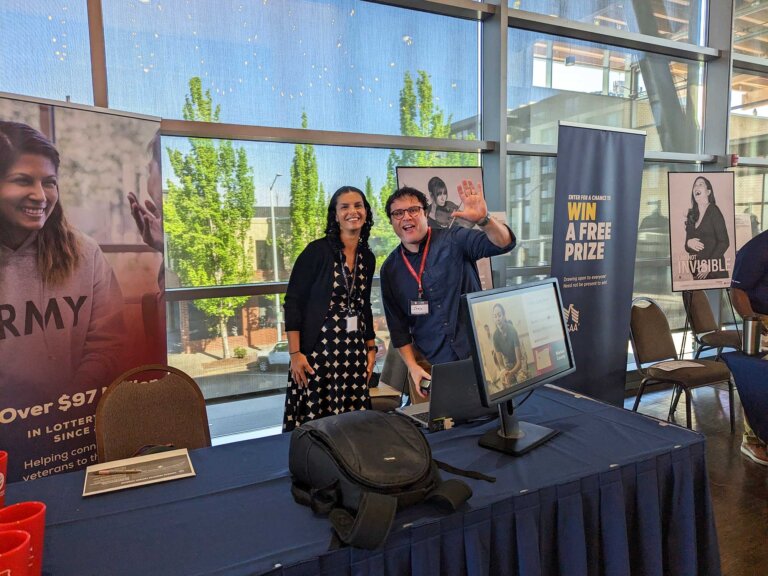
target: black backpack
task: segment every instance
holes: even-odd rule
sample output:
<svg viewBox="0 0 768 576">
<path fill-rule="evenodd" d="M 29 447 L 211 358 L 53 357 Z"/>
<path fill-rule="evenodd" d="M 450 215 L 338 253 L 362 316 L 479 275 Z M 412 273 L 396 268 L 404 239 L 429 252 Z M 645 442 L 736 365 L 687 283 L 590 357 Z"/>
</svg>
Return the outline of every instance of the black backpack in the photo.
<svg viewBox="0 0 768 576">
<path fill-rule="evenodd" d="M 430 447 L 420 430 L 402 416 L 369 410 L 349 412 L 308 422 L 294 429 L 290 442 L 289 467 L 292 477 L 292 494 L 297 503 L 309 506 L 317 514 L 328 514 L 337 536 L 344 543 L 367 549 L 376 549 L 386 540 L 397 510 L 426 500 L 435 503 L 446 511 L 453 511 L 472 496 L 471 488 L 465 483 L 454 479 L 442 481 L 437 466 L 449 471 L 491 481 L 495 480 L 476 473 L 458 470 L 432 459 Z"/>
</svg>

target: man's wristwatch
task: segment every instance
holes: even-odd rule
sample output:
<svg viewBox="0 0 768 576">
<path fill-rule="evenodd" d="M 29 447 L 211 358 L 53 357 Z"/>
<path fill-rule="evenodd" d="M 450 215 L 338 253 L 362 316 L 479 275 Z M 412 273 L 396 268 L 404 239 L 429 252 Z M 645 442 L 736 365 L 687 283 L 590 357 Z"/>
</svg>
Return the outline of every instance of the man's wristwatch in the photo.
<svg viewBox="0 0 768 576">
<path fill-rule="evenodd" d="M 476 222 L 477 226 L 482 227 L 484 227 L 490 222 L 491 218 L 490 212 L 486 212 L 488 213 L 480 220 Z"/>
</svg>

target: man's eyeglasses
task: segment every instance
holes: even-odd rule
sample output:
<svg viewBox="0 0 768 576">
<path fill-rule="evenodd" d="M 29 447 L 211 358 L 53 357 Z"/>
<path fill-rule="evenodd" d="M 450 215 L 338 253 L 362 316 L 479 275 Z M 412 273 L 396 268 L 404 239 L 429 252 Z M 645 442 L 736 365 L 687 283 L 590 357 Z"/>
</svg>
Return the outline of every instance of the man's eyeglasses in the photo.
<svg viewBox="0 0 768 576">
<path fill-rule="evenodd" d="M 416 217 L 423 208 L 420 204 L 408 207 L 407 209 L 400 209 L 392 210 L 390 214 L 393 219 L 397 220 L 402 220 L 406 212 L 412 217 Z"/>
</svg>

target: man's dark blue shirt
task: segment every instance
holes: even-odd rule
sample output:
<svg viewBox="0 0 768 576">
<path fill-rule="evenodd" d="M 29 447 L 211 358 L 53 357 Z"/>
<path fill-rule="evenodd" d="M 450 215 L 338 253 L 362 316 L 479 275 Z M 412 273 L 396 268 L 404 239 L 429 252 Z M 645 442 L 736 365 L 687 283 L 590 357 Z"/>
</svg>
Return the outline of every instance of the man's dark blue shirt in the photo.
<svg viewBox="0 0 768 576">
<path fill-rule="evenodd" d="M 511 245 L 501 248 L 495 246 L 482 231 L 455 226 L 449 229 L 433 229 L 422 281 L 424 297 L 429 303 L 429 314 L 422 316 L 410 316 L 410 302 L 418 299 L 418 285 L 403 261 L 402 252 L 418 275 L 426 240 L 422 241 L 417 253 L 410 252 L 399 245 L 386 259 L 380 271 L 383 302 L 392 345 L 397 348 L 413 343 L 424 356 L 433 364 L 468 358 L 471 353 L 469 341 L 469 322 L 461 303 L 461 295 L 481 290 L 480 280 L 475 263 L 477 259 L 504 254 L 516 246 L 513 233 Z"/>
<path fill-rule="evenodd" d="M 759 234 L 746 243 L 736 254 L 731 285 L 744 291 L 748 296 L 753 310 L 760 314 L 768 314 L 768 230 Z"/>
</svg>

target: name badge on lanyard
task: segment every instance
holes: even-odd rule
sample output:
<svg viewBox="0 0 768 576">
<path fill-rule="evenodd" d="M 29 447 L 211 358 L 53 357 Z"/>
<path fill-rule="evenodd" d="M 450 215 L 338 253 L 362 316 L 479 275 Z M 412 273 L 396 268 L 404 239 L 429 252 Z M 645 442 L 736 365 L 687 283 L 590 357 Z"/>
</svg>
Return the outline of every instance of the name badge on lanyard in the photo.
<svg viewBox="0 0 768 576">
<path fill-rule="evenodd" d="M 356 332 L 358 329 L 358 315 L 351 315 L 346 318 L 346 332 Z"/>
<path fill-rule="evenodd" d="M 420 316 L 429 314 L 429 301 L 422 299 L 415 300 L 410 300 L 410 316 Z"/>
<path fill-rule="evenodd" d="M 418 298 L 410 301 L 409 311 L 411 316 L 424 316 L 430 313 L 428 300 L 424 298 L 424 292 L 422 283 L 422 279 L 430 246 L 432 228 L 428 228 L 427 239 L 421 261 L 418 275 L 406 257 L 401 245 L 401 255 L 408 271 L 417 282 L 418 286 Z"/>
</svg>

